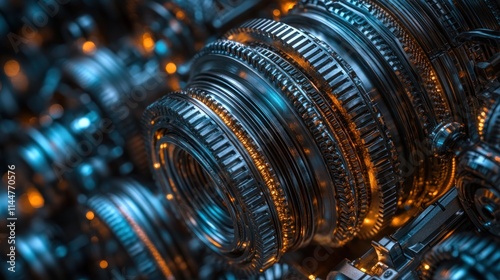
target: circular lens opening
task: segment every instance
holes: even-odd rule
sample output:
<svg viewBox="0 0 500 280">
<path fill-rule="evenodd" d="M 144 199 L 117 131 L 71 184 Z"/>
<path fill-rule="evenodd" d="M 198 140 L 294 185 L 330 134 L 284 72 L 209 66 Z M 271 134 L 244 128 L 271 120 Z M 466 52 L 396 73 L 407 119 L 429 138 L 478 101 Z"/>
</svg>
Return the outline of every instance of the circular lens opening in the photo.
<svg viewBox="0 0 500 280">
<path fill-rule="evenodd" d="M 477 187 L 475 194 L 475 199 L 474 197 L 476 208 L 479 213 L 486 222 L 492 221 L 496 220 L 496 214 L 498 210 L 499 197 L 496 196 L 495 192 L 492 192 L 491 189 L 485 188 L 482 186 L 474 186 Z"/>
<path fill-rule="evenodd" d="M 494 206 L 488 204 L 482 207 L 482 212 L 484 216 L 485 217 L 490 220 L 494 220 L 495 219 L 494 212 Z"/>
<path fill-rule="evenodd" d="M 189 152 L 175 144 L 169 143 L 162 154 L 162 159 L 163 167 L 166 173 L 166 177 L 174 191 L 174 196 L 182 207 L 181 211 L 187 211 L 180 214 L 186 217 L 189 225 L 195 233 L 210 245 L 214 246 L 223 251 L 233 248 L 235 237 L 235 226 L 234 221 L 235 213 L 229 205 L 229 199 L 220 186 L 222 185 L 218 176 L 212 171 L 208 167 L 205 163 L 199 161 Z"/>
</svg>

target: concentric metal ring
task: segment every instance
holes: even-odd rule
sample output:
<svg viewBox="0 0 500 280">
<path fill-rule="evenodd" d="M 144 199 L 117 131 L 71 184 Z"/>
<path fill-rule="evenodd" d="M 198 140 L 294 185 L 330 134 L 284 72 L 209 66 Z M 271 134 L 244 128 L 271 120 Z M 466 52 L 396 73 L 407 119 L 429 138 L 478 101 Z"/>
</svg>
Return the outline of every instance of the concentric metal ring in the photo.
<svg viewBox="0 0 500 280">
<path fill-rule="evenodd" d="M 465 152 L 461 157 L 458 165 L 457 186 L 459 190 L 459 197 L 467 213 L 476 226 L 480 229 L 500 237 L 500 165 L 495 158 L 496 152 L 490 148 L 483 144 L 478 144 Z"/>
<path fill-rule="evenodd" d="M 344 137 L 347 141 L 337 141 L 348 163 L 349 170 L 356 179 L 348 179 L 351 183 L 356 182 L 356 187 L 342 192 L 341 188 L 349 185 L 336 184 L 336 191 L 344 196 L 336 203 L 358 203 L 362 200 L 363 194 L 357 194 L 358 190 L 363 190 L 364 185 L 371 187 L 371 192 L 372 202 L 368 220 L 362 218 L 358 221 L 365 222 L 362 233 L 368 236 L 377 232 L 389 221 L 396 209 L 396 189 L 397 171 L 391 169 L 397 167 L 397 163 L 389 164 L 395 157 L 395 149 L 389 135 L 375 106 L 367 105 L 367 97 L 356 76 L 347 63 L 323 42 L 313 36 L 283 23 L 261 19 L 248 22 L 241 27 L 228 33 L 225 37 L 250 45 L 262 43 L 272 49 L 277 49 L 280 54 L 295 64 L 315 82 L 314 84 L 319 90 L 310 94 L 324 119 L 326 125 L 330 126 L 330 133 L 336 137 Z M 340 227 L 336 230 L 347 232 L 357 231 L 358 224 L 353 226 Z M 368 156 L 371 161 L 370 165 L 364 162 L 360 165 L 352 158 L 363 158 Z M 332 240 L 334 244 L 342 244 L 348 239 L 336 237 Z M 376 180 L 384 180 L 370 186 L 374 178 L 369 178 L 370 174 L 375 174 Z M 350 122 L 356 123 L 356 130 L 345 124 Z M 354 141 L 361 149 L 350 146 Z M 337 208 L 341 217 L 343 208 Z M 337 115 L 340 119 L 340 123 L 334 119 Z M 362 210 L 360 214 L 365 215 L 366 211 Z M 359 207 L 363 210 L 362 202 Z"/>
<path fill-rule="evenodd" d="M 426 256 L 421 266 L 420 271 L 424 279 L 440 279 L 446 275 L 450 279 L 458 279 L 454 277 L 470 279 L 484 279 L 493 280 L 497 279 L 500 274 L 500 245 L 490 238 L 477 236 L 470 234 L 459 233 L 450 237 L 443 242 L 435 246 Z"/>
<path fill-rule="evenodd" d="M 65 79 L 82 89 L 90 95 L 95 103 L 99 106 L 103 116 L 109 118 L 123 140 L 122 144 L 125 148 L 138 169 L 145 174 L 147 173 L 147 159 L 138 119 L 134 119 L 134 115 L 126 105 L 126 100 L 131 89 L 130 76 L 124 72 L 125 66 L 120 64 L 118 59 L 107 49 L 99 49 L 91 57 L 84 57 L 66 62 L 63 66 Z M 123 77 L 130 77 L 124 80 Z"/>
<path fill-rule="evenodd" d="M 247 274 L 267 268 L 281 255 L 282 242 L 279 233 L 282 229 L 279 220 L 275 219 L 277 209 L 261 194 L 270 192 L 270 186 L 274 181 L 272 171 L 266 167 L 260 152 L 251 139 L 246 136 L 244 130 L 232 131 L 230 127 L 238 126 L 237 121 L 224 111 L 211 111 L 220 109 L 214 101 L 207 97 L 202 101 L 180 94 L 170 94 L 148 108 L 143 120 L 154 128 L 148 131 L 147 141 L 151 143 L 150 149 L 156 178 L 166 193 L 172 194 L 179 206 L 179 213 L 188 223 L 189 228 L 205 243 L 229 259 L 231 265 L 236 266 L 242 273 Z M 190 155 L 198 164 L 202 166 L 219 194 L 214 198 L 221 200 L 215 204 L 224 204 L 232 217 L 235 238 L 231 241 L 218 243 L 217 237 L 212 236 L 218 231 L 208 231 L 200 226 L 201 219 L 208 218 L 201 216 L 197 206 L 207 207 L 207 205 L 193 205 L 191 200 L 196 201 L 209 200 L 205 196 L 214 196 L 205 191 L 201 193 L 196 193 L 194 198 L 186 201 L 185 192 L 190 186 L 181 185 L 185 182 L 176 179 L 180 171 L 168 167 L 177 165 L 172 160 L 181 158 L 168 156 L 177 153 L 185 156 Z M 248 166 L 249 161 L 254 166 Z"/>
<path fill-rule="evenodd" d="M 89 210 L 93 212 L 100 223 L 96 224 L 107 227 L 131 260 L 134 267 L 141 275 L 151 279 L 191 279 L 194 274 L 191 257 L 182 248 L 189 236 L 182 235 L 182 229 L 173 217 L 168 216 L 173 214 L 144 186 L 130 178 L 125 180 L 116 180 L 111 183 L 116 192 L 95 196 L 88 201 Z M 105 243 L 108 237 L 103 235 Z M 91 226 L 97 223 L 91 221 Z M 100 232 L 98 226 L 95 231 Z M 104 244 L 104 251 L 108 247 Z"/>
</svg>

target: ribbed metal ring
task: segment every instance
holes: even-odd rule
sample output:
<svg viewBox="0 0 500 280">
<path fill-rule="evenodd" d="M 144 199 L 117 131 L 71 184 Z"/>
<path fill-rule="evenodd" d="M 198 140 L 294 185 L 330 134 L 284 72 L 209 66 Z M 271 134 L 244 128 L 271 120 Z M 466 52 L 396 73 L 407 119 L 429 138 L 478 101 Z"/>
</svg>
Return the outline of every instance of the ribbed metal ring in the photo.
<svg viewBox="0 0 500 280">
<path fill-rule="evenodd" d="M 493 280 L 497 279 L 500 274 L 500 245 L 493 240 L 486 237 L 481 237 L 465 233 L 458 233 L 450 237 L 440 244 L 436 245 L 426 256 L 420 268 L 420 271 L 424 279 L 437 279 L 435 274 L 439 269 L 443 269 L 447 270 L 446 266 L 452 267 L 454 266 L 458 269 L 464 269 L 469 277 L 473 275 L 478 279 L 484 279 Z M 457 274 L 463 277 L 463 274 Z"/>
</svg>

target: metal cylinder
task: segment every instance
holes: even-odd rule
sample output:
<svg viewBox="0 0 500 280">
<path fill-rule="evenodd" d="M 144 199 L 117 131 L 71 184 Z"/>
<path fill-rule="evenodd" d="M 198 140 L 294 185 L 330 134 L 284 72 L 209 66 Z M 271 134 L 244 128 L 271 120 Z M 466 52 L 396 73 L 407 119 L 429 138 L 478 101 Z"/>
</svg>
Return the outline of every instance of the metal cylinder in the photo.
<svg viewBox="0 0 500 280">
<path fill-rule="evenodd" d="M 499 5 L 493 1 L 359 1 L 355 0 L 321 1 L 304 0 L 279 21 L 256 19 L 228 32 L 222 39 L 209 45 L 199 53 L 192 65 L 190 81 L 183 91 L 169 94 L 151 105 L 143 117 L 152 169 L 158 183 L 173 200 L 190 229 L 213 250 L 223 256 L 226 262 L 246 276 L 271 267 L 286 252 L 316 241 L 341 247 L 355 237 L 370 238 L 396 220 L 406 220 L 424 206 L 432 202 L 453 185 L 456 146 L 460 141 L 476 133 L 476 118 L 479 108 L 476 93 L 488 83 L 476 76 L 474 64 L 487 60 L 499 50 L 497 45 L 484 42 L 484 29 L 500 30 Z"/>
</svg>

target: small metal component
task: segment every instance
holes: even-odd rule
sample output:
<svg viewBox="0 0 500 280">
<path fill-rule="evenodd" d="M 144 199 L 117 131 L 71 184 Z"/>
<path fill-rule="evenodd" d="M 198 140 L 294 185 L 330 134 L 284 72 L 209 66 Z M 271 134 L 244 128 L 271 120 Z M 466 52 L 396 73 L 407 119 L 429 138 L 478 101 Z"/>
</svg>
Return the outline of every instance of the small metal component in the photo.
<svg viewBox="0 0 500 280">
<path fill-rule="evenodd" d="M 146 186 L 132 179 L 117 179 L 109 183 L 112 191 L 92 198 L 88 202 L 88 211 L 85 217 L 89 220 L 90 232 L 95 236 L 90 239 L 97 241 L 94 243 L 97 255 L 93 259 L 106 261 L 106 267 L 100 266 L 108 272 L 108 278 L 116 274 L 126 278 L 130 277 L 152 279 L 193 279 L 197 273 L 197 259 L 202 257 L 202 248 L 189 247 L 190 235 L 185 232 L 169 208 L 164 197 L 156 197 Z"/>
<path fill-rule="evenodd" d="M 479 229 L 489 232 L 496 236 L 500 236 L 500 189 L 497 188 L 500 184 L 500 164 L 496 159 L 499 155 L 498 151 L 483 144 L 477 144 L 464 152 L 458 165 L 458 170 L 457 185 L 460 191 L 460 198 L 468 215 Z"/>
<path fill-rule="evenodd" d="M 493 239 L 483 236 L 479 236 L 469 233 L 459 233 L 450 237 L 441 243 L 437 245 L 426 255 L 425 259 L 422 263 L 420 270 L 424 279 L 484 279 L 493 280 L 498 279 L 500 272 L 500 244 Z"/>
<path fill-rule="evenodd" d="M 434 132 L 433 131 L 432 148 L 434 153 L 440 155 L 444 155 L 451 152 L 457 151 L 458 148 L 462 146 L 465 141 L 467 136 L 464 130 L 464 126 L 455 122 L 442 124 L 436 128 Z"/>
<path fill-rule="evenodd" d="M 346 277 L 349 279 L 418 279 L 417 269 L 421 266 L 424 256 L 437 244 L 452 233 L 467 228 L 468 224 L 464 218 L 464 212 L 459 202 L 456 189 L 452 189 L 407 224 L 388 237 L 384 237 L 377 242 L 372 241 L 372 248 L 359 258 L 353 261 L 346 260 L 337 266 L 335 270 L 330 273 L 328 279 L 343 279 L 340 277 Z"/>
<path fill-rule="evenodd" d="M 484 94 L 489 99 L 485 102 L 485 106 L 478 117 L 478 128 L 480 139 L 468 147 L 464 149 L 460 157 L 458 165 L 457 184 L 461 200 L 467 213 L 476 226 L 482 231 L 488 232 L 500 238 L 500 139 L 499 134 L 500 130 L 500 100 L 495 94 L 500 88 L 496 83 L 492 89 L 488 90 L 489 95 Z"/>
</svg>

